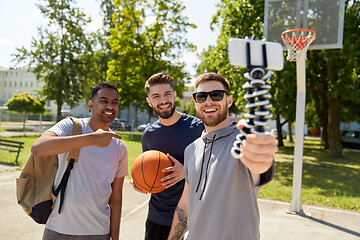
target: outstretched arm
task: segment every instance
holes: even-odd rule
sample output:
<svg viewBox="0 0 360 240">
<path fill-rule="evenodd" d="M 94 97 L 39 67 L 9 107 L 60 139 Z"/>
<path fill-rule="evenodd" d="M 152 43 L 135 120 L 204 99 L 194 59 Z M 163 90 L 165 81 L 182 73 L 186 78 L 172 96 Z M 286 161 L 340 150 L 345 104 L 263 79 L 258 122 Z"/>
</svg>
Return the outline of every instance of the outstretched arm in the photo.
<svg viewBox="0 0 360 240">
<path fill-rule="evenodd" d="M 54 133 L 49 131 L 44 132 L 39 139 L 36 140 L 32 146 L 31 151 L 35 156 L 47 156 L 54 155 L 88 146 L 105 147 L 109 145 L 113 137 L 116 138 L 121 139 L 121 137 L 109 131 L 105 131 L 99 128 L 97 131 L 93 133 L 77 135 L 73 136 L 58 136 Z"/>
<path fill-rule="evenodd" d="M 273 163 L 274 159 L 273 155 L 279 150 L 276 144 L 276 137 L 270 134 L 262 135 L 250 134 L 246 136 L 246 139 L 242 143 L 240 149 L 241 152 L 240 157 L 240 161 L 249 169 L 251 174 L 254 181 L 255 186 L 260 184 L 260 175 L 261 174 L 269 170 Z M 243 128 L 243 121 L 240 120 L 237 126 L 238 130 Z"/>
<path fill-rule="evenodd" d="M 188 210 L 188 199 L 189 201 L 188 185 L 186 182 L 185 184 L 182 196 L 175 210 L 175 211 L 171 228 L 168 240 L 181 240 L 185 233 L 187 228 Z"/>
</svg>

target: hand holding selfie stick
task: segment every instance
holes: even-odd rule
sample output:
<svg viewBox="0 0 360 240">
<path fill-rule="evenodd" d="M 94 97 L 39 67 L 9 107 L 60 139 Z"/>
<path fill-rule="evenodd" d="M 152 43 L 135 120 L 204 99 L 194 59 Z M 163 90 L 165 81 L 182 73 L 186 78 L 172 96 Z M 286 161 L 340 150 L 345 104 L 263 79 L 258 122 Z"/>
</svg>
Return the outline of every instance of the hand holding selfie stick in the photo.
<svg viewBox="0 0 360 240">
<path fill-rule="evenodd" d="M 248 70 L 244 75 L 246 83 L 241 87 L 247 91 L 244 97 L 248 102 L 245 107 L 248 111 L 245 115 L 246 121 L 245 126 L 237 136 L 232 149 L 231 152 L 234 158 L 240 158 L 240 146 L 242 142 L 248 134 L 253 133 L 260 135 L 265 134 L 265 128 L 267 125 L 267 120 L 273 117 L 269 110 L 272 106 L 270 103 L 271 96 L 268 92 L 271 87 L 268 82 L 272 73 L 272 72 L 266 70 L 281 70 L 283 67 L 283 53 L 281 44 L 270 42 L 255 40 L 246 38 L 244 39 L 231 38 L 229 42 L 229 60 L 231 65 L 236 66 L 244 67 Z"/>
</svg>

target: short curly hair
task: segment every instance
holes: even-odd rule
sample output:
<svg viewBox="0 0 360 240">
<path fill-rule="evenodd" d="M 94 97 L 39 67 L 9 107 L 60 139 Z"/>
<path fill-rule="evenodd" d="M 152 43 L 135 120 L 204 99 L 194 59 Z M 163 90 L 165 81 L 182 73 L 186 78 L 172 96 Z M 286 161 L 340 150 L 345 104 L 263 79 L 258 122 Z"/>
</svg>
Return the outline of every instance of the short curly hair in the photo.
<svg viewBox="0 0 360 240">
<path fill-rule="evenodd" d="M 93 98 L 97 93 L 100 89 L 107 88 L 114 89 L 117 93 L 118 95 L 118 90 L 116 85 L 112 83 L 104 81 L 91 88 L 90 99 L 92 100 Z"/>
<path fill-rule="evenodd" d="M 174 81 L 173 77 L 162 72 L 161 73 L 157 73 L 153 75 L 146 81 L 145 85 L 145 89 L 147 93 L 148 94 L 150 90 L 150 87 L 159 84 L 170 84 L 170 85 L 173 90 Z"/>
<path fill-rule="evenodd" d="M 208 73 L 206 73 L 201 75 L 196 79 L 195 83 L 195 87 L 196 89 L 199 85 L 201 83 L 209 81 L 216 81 L 220 82 L 224 86 L 224 90 L 226 90 L 229 94 L 230 90 L 230 85 L 228 80 L 220 75 L 216 73 L 212 72 Z"/>
</svg>

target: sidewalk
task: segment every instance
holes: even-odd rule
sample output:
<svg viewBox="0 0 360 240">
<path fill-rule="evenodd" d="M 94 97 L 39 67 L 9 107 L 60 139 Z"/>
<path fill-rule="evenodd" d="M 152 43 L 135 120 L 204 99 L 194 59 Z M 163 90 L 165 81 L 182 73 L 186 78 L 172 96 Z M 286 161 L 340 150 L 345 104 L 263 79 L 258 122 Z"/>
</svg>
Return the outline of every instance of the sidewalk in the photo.
<svg viewBox="0 0 360 240">
<path fill-rule="evenodd" d="M 348 211 L 308 206 L 302 206 L 306 215 L 302 216 L 287 214 L 289 204 L 281 202 L 260 199 L 258 200 L 261 219 L 260 231 L 262 240 L 301 240 L 305 239 L 328 240 L 360 240 L 360 212 Z M 0 239 L 5 240 L 18 239 L 16 240 L 35 239 L 41 239 L 44 226 L 37 224 L 27 217 L 20 207 L 16 204 L 15 193 L 15 179 L 20 173 L 20 171 L 16 171 L 15 167 L 0 164 L 0 186 L 2 194 L 0 196 L 0 212 L 1 216 L 0 221 Z M 147 214 L 149 195 L 141 194 L 133 190 L 131 185 L 127 179 L 124 184 L 123 195 L 123 207 L 121 225 L 121 240 L 140 240 L 144 239 L 144 226 Z"/>
<path fill-rule="evenodd" d="M 301 240 L 305 239 L 324 240 L 360 240 L 360 213 L 353 211 L 348 211 L 308 206 L 302 206 L 306 216 L 301 216 L 286 213 L 290 204 L 276 201 L 258 199 L 261 221 L 260 226 L 261 240 Z M 135 192 L 129 182 L 125 180 L 124 189 L 124 207 L 121 229 L 121 239 L 130 240 L 139 240 L 143 239 L 144 228 L 144 224 L 147 214 L 147 210 L 148 196 Z M 136 201 L 136 207 L 131 210 L 127 208 L 129 203 L 128 201 Z"/>
<path fill-rule="evenodd" d="M 261 223 L 260 227 L 262 240 L 289 239 L 296 240 L 305 239 L 328 240 L 345 240 L 360 239 L 360 212 L 348 211 L 326 208 L 311 206 L 302 206 L 306 216 L 295 215 L 286 213 L 290 204 L 281 202 L 260 199 L 258 200 L 261 219 Z"/>
<path fill-rule="evenodd" d="M 25 132 L 21 131 L 1 131 L 0 134 L 0 138 L 3 137 L 14 137 L 31 136 L 39 136 L 41 135 L 43 131 L 42 132 L 36 131 L 23 131 Z"/>
</svg>

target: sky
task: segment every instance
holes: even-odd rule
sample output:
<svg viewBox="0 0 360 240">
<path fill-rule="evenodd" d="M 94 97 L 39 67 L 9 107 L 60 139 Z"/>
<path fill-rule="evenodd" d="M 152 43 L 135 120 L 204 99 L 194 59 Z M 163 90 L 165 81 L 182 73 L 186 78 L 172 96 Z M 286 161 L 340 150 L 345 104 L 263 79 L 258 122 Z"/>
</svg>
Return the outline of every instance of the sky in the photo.
<svg viewBox="0 0 360 240">
<path fill-rule="evenodd" d="M 16 48 L 24 47 L 29 50 L 32 37 L 38 39 L 37 27 L 47 25 L 46 19 L 41 15 L 40 10 L 34 5 L 42 1 L 34 0 L 0 0 L 1 4 L 0 13 L 0 66 L 5 68 L 16 67 L 23 67 L 11 61 L 14 57 L 10 55 L 16 53 Z M 216 5 L 220 0 L 182 0 L 186 7 L 184 14 L 189 17 L 189 21 L 197 25 L 197 29 L 190 29 L 187 36 L 188 40 L 197 46 L 199 52 L 207 47 L 216 43 L 219 30 L 211 31 L 210 26 L 211 19 L 217 10 Z M 89 27 L 94 31 L 101 26 L 102 20 L 99 14 L 99 1 L 93 0 L 77 0 L 77 4 L 83 11 L 91 16 L 93 20 Z M 192 66 L 199 61 L 194 53 L 186 53 L 183 58 L 187 65 L 187 69 L 194 75 L 195 71 Z"/>
</svg>

